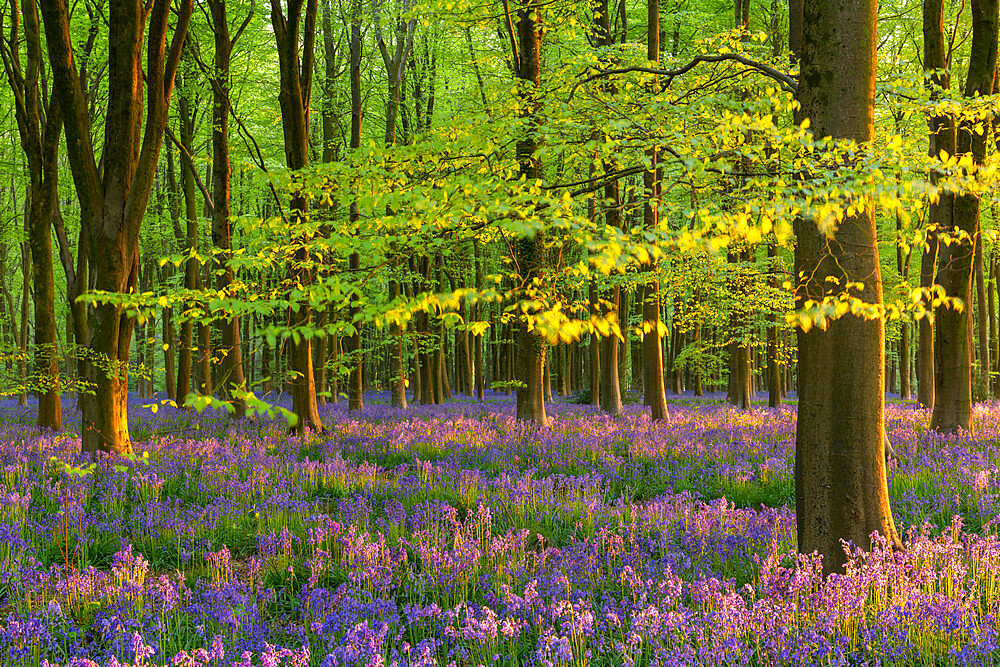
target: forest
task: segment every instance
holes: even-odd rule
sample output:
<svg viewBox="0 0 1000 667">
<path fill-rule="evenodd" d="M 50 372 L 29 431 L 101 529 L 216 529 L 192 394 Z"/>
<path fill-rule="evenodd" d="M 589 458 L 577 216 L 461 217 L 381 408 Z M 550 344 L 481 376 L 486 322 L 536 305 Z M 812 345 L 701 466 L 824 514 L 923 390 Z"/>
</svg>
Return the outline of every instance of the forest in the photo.
<svg viewBox="0 0 1000 667">
<path fill-rule="evenodd" d="M 1000 665 L 1000 221 L 1000 77 L 997 72 L 1000 0 L 39 0 L 0 0 L 0 664 L 15 667 L 293 667 L 793 665 Z"/>
</svg>

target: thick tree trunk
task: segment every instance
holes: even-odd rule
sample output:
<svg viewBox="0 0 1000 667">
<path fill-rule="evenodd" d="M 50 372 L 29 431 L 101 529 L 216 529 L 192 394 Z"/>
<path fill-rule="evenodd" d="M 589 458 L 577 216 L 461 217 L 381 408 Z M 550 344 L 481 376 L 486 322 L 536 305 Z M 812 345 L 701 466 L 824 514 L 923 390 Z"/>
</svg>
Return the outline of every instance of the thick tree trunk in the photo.
<svg viewBox="0 0 1000 667">
<path fill-rule="evenodd" d="M 281 113 L 286 164 L 290 170 L 297 171 L 309 165 L 309 116 L 317 14 L 317 0 L 290 0 L 287 4 L 287 16 L 283 13 L 282 0 L 271 0 L 271 17 L 279 58 L 280 90 L 278 97 Z M 311 338 L 292 338 L 289 359 L 293 373 L 292 386 L 293 411 L 300 417 L 296 429 L 310 428 L 315 431 L 322 431 L 324 427 L 318 413 L 315 378 L 312 359 Z M 298 282 L 304 286 L 312 285 L 314 271 L 310 268 L 309 233 L 299 232 L 298 247 L 294 254 L 294 270 Z M 293 195 L 289 212 L 293 229 L 308 218 L 308 203 L 304 196 Z M 300 304 L 298 310 L 290 314 L 289 326 L 293 331 L 310 326 L 312 315 L 310 306 L 306 302 Z"/>
<path fill-rule="evenodd" d="M 883 443 L 884 323 L 881 319 L 866 320 L 847 314 L 832 322 L 826 330 L 799 331 L 799 403 L 796 433 L 796 516 L 799 550 L 803 553 L 819 552 L 826 572 L 840 571 L 846 559 L 842 539 L 868 549 L 872 533 L 879 533 L 894 543 L 899 544 L 889 504 Z M 801 105 L 799 120 L 810 117 L 813 135 L 871 141 L 874 129 L 874 91 L 876 60 L 876 0 L 805 0 L 802 29 L 801 73 L 797 97 Z M 833 240 L 818 230 L 813 220 L 796 220 L 795 275 L 810 277 L 796 289 L 796 307 L 801 308 L 807 299 L 822 299 L 828 285 L 825 277 L 864 281 L 865 289 L 852 295 L 869 303 L 882 304 L 882 286 L 875 224 L 870 203 L 863 212 L 842 221 Z"/>
<path fill-rule="evenodd" d="M 970 428 L 972 407 L 971 335 L 972 320 L 972 283 L 976 244 L 980 233 L 980 202 L 977 193 L 964 192 L 952 197 L 942 196 L 936 208 L 932 205 L 930 222 L 936 222 L 945 230 L 957 229 L 961 234 L 949 243 L 939 246 L 937 281 L 949 297 L 960 299 L 964 306 L 960 312 L 954 308 L 939 309 L 935 321 L 935 401 L 930 426 L 945 433 Z M 998 0 L 972 0 L 973 30 L 967 78 L 964 94 L 968 98 L 992 93 L 997 60 Z M 987 134 L 976 130 L 976 123 L 967 119 L 961 121 L 955 133 L 954 151 L 940 131 L 935 138 L 935 148 L 950 155 L 971 155 L 976 165 L 984 164 Z M 925 41 L 927 33 L 925 14 Z M 934 38 L 943 41 L 943 35 Z"/>
<path fill-rule="evenodd" d="M 611 334 L 602 338 L 600 347 L 601 355 L 600 405 L 603 411 L 614 416 L 620 415 L 622 407 L 619 360 L 621 341 L 618 334 L 614 330 Z M 621 194 L 618 180 L 612 179 L 604 185 L 604 195 L 605 217 L 607 226 L 620 229 L 622 225 L 621 210 Z M 613 43 L 610 25 L 610 0 L 598 0 L 595 6 L 595 22 L 596 44 L 597 48 L 608 47 Z M 613 329 L 618 327 L 623 315 L 627 321 L 627 311 L 621 310 L 621 289 L 617 285 L 603 292 L 602 298 L 608 305 L 604 315 L 611 323 Z M 608 160 L 603 165 L 606 172 L 612 172 L 616 169 L 614 163 Z M 609 86 L 607 92 L 610 97 L 614 97 L 615 89 Z"/>
<path fill-rule="evenodd" d="M 944 0 L 925 0 L 923 7 L 924 65 L 932 98 L 938 98 L 943 90 L 950 87 L 948 47 L 945 38 L 943 21 L 944 15 Z M 930 203 L 927 225 L 928 236 L 921 260 L 921 287 L 928 288 L 934 284 L 942 247 L 937 238 L 937 232 L 947 230 L 952 224 L 951 214 L 954 204 L 954 194 L 946 191 L 941 193 L 939 201 Z M 934 410 L 936 402 L 936 365 L 940 361 L 934 358 L 937 346 L 935 327 L 926 317 L 919 321 L 918 366 L 918 401 L 925 408 Z M 950 156 L 956 152 L 955 128 L 951 117 L 947 115 L 931 117 L 929 125 L 929 154 L 935 158 L 943 151 Z M 932 173 L 932 181 L 937 179 Z"/>
<path fill-rule="evenodd" d="M 737 300 L 730 317 L 730 334 L 733 338 L 730 346 L 730 380 L 727 395 L 728 401 L 742 410 L 749 409 L 752 397 L 751 376 L 751 355 L 749 314 L 741 302 L 747 295 L 749 278 L 745 274 L 743 265 L 751 259 L 749 251 L 745 248 L 730 251 L 729 261 L 733 268 L 735 278 L 731 282 L 731 289 Z"/>
<path fill-rule="evenodd" d="M 61 409 L 58 355 L 58 329 L 55 311 L 55 289 L 53 267 L 51 232 L 52 220 L 58 201 L 57 181 L 58 169 L 56 148 L 43 149 L 43 171 L 41 180 L 33 185 L 26 222 L 28 242 L 31 252 L 35 327 L 34 336 L 34 379 L 38 404 L 37 425 L 43 428 L 61 430 Z M 57 102 L 50 105 L 47 123 L 56 125 L 46 128 L 45 142 L 58 143 L 60 120 Z"/>
<path fill-rule="evenodd" d="M 601 356 L 600 361 L 601 374 L 600 379 L 600 404 L 603 411 L 611 415 L 616 416 L 622 412 L 622 402 L 620 390 L 619 366 L 618 361 L 620 342 L 616 333 L 601 338 L 600 349 Z M 613 304 L 617 304 L 619 300 L 619 287 L 616 286 L 605 294 L 605 299 Z M 613 325 L 618 325 L 618 313 L 616 308 L 606 315 Z"/>
<path fill-rule="evenodd" d="M 643 334 L 642 341 L 643 373 L 643 388 L 645 403 L 650 407 L 652 421 L 659 421 L 668 418 L 665 391 L 662 332 L 665 328 L 660 317 L 661 306 L 660 287 L 655 265 L 651 264 L 643 269 L 652 275 L 647 277 L 642 305 Z M 646 198 L 643 211 L 645 225 L 648 230 L 658 227 L 660 186 L 657 177 L 658 150 L 654 147 L 647 150 L 647 156 L 650 162 L 650 169 L 643 172 L 643 181 Z M 659 60 L 659 0 L 647 0 L 647 59 L 658 66 Z"/>
<path fill-rule="evenodd" d="M 171 90 L 193 5 L 192 0 L 183 0 L 172 17 L 170 0 L 151 0 L 144 5 L 126 0 L 111 0 L 107 8 L 109 25 L 105 145 L 115 149 L 104 152 L 103 170 L 99 170 L 92 141 L 92 125 L 81 76 L 75 69 L 67 3 L 63 0 L 48 0 L 41 4 L 54 89 L 58 92 L 63 113 L 69 159 L 81 208 L 81 249 L 90 252 L 88 268 L 97 289 L 120 294 L 136 286 L 139 230 L 151 190 L 167 120 Z M 120 307 L 103 303 L 94 309 L 88 357 L 84 364 L 83 378 L 93 383 L 95 393 L 82 396 L 82 448 L 86 453 L 101 450 L 127 454 L 131 452 L 126 408 L 129 349 L 133 320 L 125 315 Z M 168 51 L 166 37 L 170 22 L 175 27 Z M 140 62 L 145 51 L 146 67 Z"/>
</svg>

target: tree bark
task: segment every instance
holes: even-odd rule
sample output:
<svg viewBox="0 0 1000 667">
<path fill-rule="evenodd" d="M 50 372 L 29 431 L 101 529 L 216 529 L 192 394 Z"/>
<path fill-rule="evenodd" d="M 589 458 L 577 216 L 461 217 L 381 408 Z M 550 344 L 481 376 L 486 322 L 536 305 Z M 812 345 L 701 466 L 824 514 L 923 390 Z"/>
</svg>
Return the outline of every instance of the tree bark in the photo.
<svg viewBox="0 0 1000 667">
<path fill-rule="evenodd" d="M 27 407 L 28 389 L 28 370 L 27 366 L 29 325 L 31 301 L 30 293 L 31 269 L 30 249 L 27 242 L 22 242 L 20 246 L 21 250 L 21 269 L 22 287 L 20 305 L 20 318 L 18 326 L 17 345 L 17 361 L 19 382 L 18 405 L 22 408 Z"/>
<path fill-rule="evenodd" d="M 474 335 L 474 379 L 476 398 L 478 402 L 484 402 L 484 386 L 483 347 L 483 334 Z M 473 239 L 473 251 L 475 267 L 475 281 L 477 294 L 481 292 L 483 287 L 483 271 L 482 266 L 485 258 L 481 256 L 478 240 Z M 479 321 L 482 315 L 480 302 L 477 298 L 472 317 L 474 321 Z"/>
<path fill-rule="evenodd" d="M 901 323 L 899 350 L 900 396 L 903 400 L 910 400 L 912 392 L 911 383 L 910 353 L 910 322 L 904 319 Z M 909 247 L 905 250 L 897 243 L 896 251 L 897 269 L 902 284 L 908 289 L 909 283 L 911 251 Z M 897 238 L 903 234 L 902 217 L 897 210 L 896 223 Z"/>
<path fill-rule="evenodd" d="M 652 275 L 647 276 L 642 307 L 643 331 L 642 343 L 643 365 L 643 387 L 645 402 L 650 408 L 652 421 L 660 421 L 668 418 L 665 391 L 662 332 L 665 328 L 660 317 L 661 308 L 660 287 L 655 264 L 651 263 L 643 270 Z M 643 210 L 644 224 L 647 229 L 652 230 L 658 227 L 660 184 L 658 178 L 658 152 L 655 146 L 646 150 L 650 168 L 643 172 L 643 183 L 646 199 Z M 659 64 L 660 36 L 659 0 L 647 0 L 647 58 L 656 68 Z M 650 91 L 655 90 L 655 80 L 650 85 Z"/>
<path fill-rule="evenodd" d="M 1000 356 L 1000 350 L 998 350 L 998 326 L 996 304 L 997 283 L 998 279 L 997 270 L 998 259 L 994 250 L 990 263 L 990 277 L 987 285 L 989 317 L 989 334 L 991 357 L 991 366 L 993 397 L 1000 398 L 1000 381 L 995 375 L 1000 364 L 998 360 Z"/>
<path fill-rule="evenodd" d="M 772 408 L 780 406 L 782 401 L 781 390 L 781 379 L 778 358 L 778 327 L 780 314 L 776 311 L 771 315 L 767 330 L 767 361 L 768 383 L 768 405 Z M 773 290 L 778 290 L 778 267 L 776 241 L 772 240 L 768 245 L 769 269 L 772 273 L 771 286 Z"/>
<path fill-rule="evenodd" d="M 14 93 L 14 110 L 21 146 L 26 158 L 29 180 L 26 216 L 24 223 L 31 259 L 32 291 L 35 320 L 32 386 L 38 400 L 37 425 L 42 428 L 61 430 L 61 394 L 58 355 L 58 327 L 55 312 L 55 292 L 51 232 L 58 205 L 58 152 L 62 125 L 61 108 L 56 94 L 50 94 L 48 101 L 43 100 L 39 81 L 42 71 L 41 27 L 35 0 L 24 0 L 22 7 L 26 61 L 23 71 L 21 66 L 16 2 L 11 2 L 11 30 L 7 41 L 0 40 L 0 53 L 8 82 Z"/>
<path fill-rule="evenodd" d="M 603 337 L 600 344 L 601 359 L 600 404 L 602 411 L 614 416 L 621 414 L 622 406 L 619 369 L 620 339 L 618 332 L 613 331 L 610 335 Z M 622 225 L 620 187 L 617 179 L 610 179 L 604 186 L 605 223 L 610 227 L 620 229 Z M 609 0 L 598 0 L 595 9 L 595 22 L 596 42 L 597 48 L 606 47 L 612 44 L 612 37 L 609 20 Z M 603 292 L 602 298 L 608 305 L 604 316 L 610 320 L 613 329 L 618 328 L 621 311 L 620 307 L 621 291 L 620 286 L 616 285 Z M 615 170 L 613 162 L 606 161 L 603 168 L 609 173 Z M 613 88 L 608 94 L 614 95 Z"/>
<path fill-rule="evenodd" d="M 271 17 L 278 53 L 280 81 L 279 104 L 281 112 L 286 164 L 290 170 L 297 171 L 309 166 L 309 115 L 317 14 L 317 0 L 271 0 Z M 324 427 L 318 413 L 315 378 L 312 359 L 311 338 L 293 335 L 291 342 L 290 365 L 293 372 L 292 387 L 293 411 L 298 417 L 297 429 L 309 428 L 315 431 L 322 431 Z M 294 271 L 297 282 L 305 287 L 313 283 L 313 270 L 309 267 L 311 234 L 295 231 L 297 247 L 294 254 Z M 290 221 L 293 230 L 308 219 L 308 202 L 302 194 L 294 193 L 289 208 Z M 289 326 L 294 332 L 310 325 L 312 316 L 310 304 L 305 300 L 289 317 Z M 283 13 L 283 4 L 287 4 L 287 14 Z"/>
<path fill-rule="evenodd" d="M 136 286 L 139 231 L 146 208 L 163 139 L 174 79 L 193 6 L 192 0 L 183 0 L 172 16 L 170 0 L 151 0 L 145 4 L 120 0 L 111 0 L 107 9 L 109 26 L 107 84 L 108 98 L 104 145 L 110 148 L 102 157 L 103 171 L 99 171 L 92 140 L 92 124 L 80 74 L 75 70 L 67 0 L 46 0 L 41 6 L 54 90 L 58 91 L 64 121 L 70 165 L 80 203 L 81 237 L 89 252 L 89 267 L 96 289 L 121 294 Z M 88 332 L 88 352 L 83 375 L 94 386 L 94 393 L 82 396 L 82 448 L 86 453 L 100 450 L 128 454 L 132 451 L 127 422 L 127 370 L 133 321 L 120 306 L 107 302 L 96 305 Z M 175 29 L 168 50 L 166 39 L 171 18 Z M 144 82 L 147 99 L 143 115 Z M 140 62 L 145 51 L 146 67 Z"/>
<path fill-rule="evenodd" d="M 212 198 L 213 202 L 212 231 L 213 244 L 219 252 L 216 270 L 218 292 L 233 299 L 234 270 L 229 262 L 232 258 L 231 195 L 231 167 L 229 141 L 229 116 L 230 64 L 233 47 L 249 20 L 249 16 L 234 38 L 230 36 L 225 0 L 209 0 L 215 46 L 213 75 L 211 79 L 213 93 L 212 130 Z M 221 380 L 219 387 L 220 394 L 231 401 L 235 409 L 233 416 L 242 419 L 246 414 L 246 402 L 236 393 L 247 388 L 243 364 L 239 317 L 234 315 L 219 322 L 221 345 L 218 371 Z"/>
<path fill-rule="evenodd" d="M 976 237 L 975 248 L 974 269 L 976 288 L 976 302 L 978 345 L 978 353 L 977 357 L 979 367 L 978 398 L 985 401 L 991 394 L 991 360 L 989 344 L 988 319 L 988 313 L 986 301 L 986 289 L 983 259 L 983 246 L 982 233 Z"/>
<path fill-rule="evenodd" d="M 798 331 L 799 355 L 799 403 L 796 433 L 796 516 L 799 552 L 821 554 L 825 573 L 841 570 L 846 558 L 841 539 L 868 549 L 871 535 L 876 532 L 899 544 L 889 504 L 884 453 L 884 322 L 880 319 L 866 320 L 847 314 L 832 322 L 826 330 Z M 797 96 L 802 108 L 798 120 L 810 117 L 813 136 L 829 136 L 870 142 L 874 133 L 874 92 L 876 61 L 876 0 L 804 0 L 800 80 Z M 807 299 L 821 299 L 827 288 L 826 276 L 865 282 L 865 288 L 852 296 L 880 306 L 883 296 L 875 225 L 870 201 L 864 211 L 842 221 L 833 239 L 820 232 L 812 220 L 796 219 L 795 267 L 797 276 L 808 276 L 796 290 L 796 308 L 803 308 Z"/>
<path fill-rule="evenodd" d="M 522 0 L 517 19 L 517 76 L 520 80 L 518 88 L 522 113 L 529 123 L 525 134 L 517 143 L 516 153 L 523 179 L 532 182 L 543 177 L 542 166 L 537 154 L 539 143 L 535 125 L 539 102 L 536 98 L 540 85 L 541 23 L 541 5 L 538 0 Z M 530 328 L 528 318 L 526 313 L 517 323 L 517 347 L 518 377 L 525 385 L 517 389 L 516 414 L 518 419 L 532 422 L 544 426 L 548 421 L 545 408 L 544 366 L 545 352 L 545 341 L 538 333 Z M 530 286 L 545 265 L 545 249 L 540 234 L 533 237 L 522 237 L 517 240 L 516 248 L 518 264 L 523 283 Z"/>
<path fill-rule="evenodd" d="M 954 308 L 940 308 L 935 319 L 935 401 L 930 426 L 944 433 L 970 428 L 972 408 L 971 330 L 972 304 L 972 281 L 975 257 L 975 246 L 980 233 L 980 201 L 976 193 L 962 192 L 953 197 L 942 195 L 936 209 L 932 204 L 930 221 L 946 231 L 958 230 L 959 234 L 951 243 L 939 245 L 937 281 L 944 289 L 947 296 L 961 300 L 964 306 L 960 312 Z M 972 0 L 973 30 L 967 78 L 964 93 L 967 98 L 992 94 L 997 59 L 998 0 Z M 954 151 L 942 132 L 935 137 L 935 148 L 950 155 L 971 155 L 975 165 L 982 165 L 985 158 L 987 133 L 976 133 L 975 122 L 963 118 L 955 133 Z"/>
<path fill-rule="evenodd" d="M 350 43 L 350 78 L 351 126 L 350 149 L 360 149 L 360 137 L 362 106 L 360 83 L 360 70 L 363 46 L 361 36 L 361 9 L 359 0 L 352 11 Z M 353 412 L 360 412 L 364 410 L 363 389 L 361 323 L 359 319 L 360 311 L 360 295 L 354 295 L 351 300 L 350 313 L 350 320 L 353 331 L 346 339 L 352 365 L 348 385 L 348 411 Z M 360 222 L 360 210 L 355 200 L 350 207 L 350 224 L 353 229 Z M 360 269 L 360 256 L 356 253 L 352 253 L 349 258 L 349 270 L 356 271 Z"/>
</svg>

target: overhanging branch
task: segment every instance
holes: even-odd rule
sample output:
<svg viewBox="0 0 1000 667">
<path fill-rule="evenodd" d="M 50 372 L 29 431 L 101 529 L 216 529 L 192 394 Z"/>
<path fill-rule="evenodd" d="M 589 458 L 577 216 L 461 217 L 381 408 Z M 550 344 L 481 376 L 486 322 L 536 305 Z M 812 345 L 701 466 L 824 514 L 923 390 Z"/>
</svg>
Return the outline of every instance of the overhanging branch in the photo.
<svg viewBox="0 0 1000 667">
<path fill-rule="evenodd" d="M 573 86 L 568 99 L 571 99 L 579 87 L 595 80 L 611 76 L 636 72 L 652 74 L 667 78 L 663 84 L 664 88 L 669 87 L 675 78 L 689 72 L 701 63 L 714 63 L 728 61 L 738 62 L 749 68 L 757 71 L 778 83 L 785 92 L 796 93 L 798 83 L 794 77 L 775 68 L 737 53 L 718 53 L 716 54 L 700 54 L 696 56 L 688 63 L 681 67 L 672 69 L 666 69 L 638 66 L 609 69 L 600 69 L 595 73 L 580 80 Z"/>
</svg>

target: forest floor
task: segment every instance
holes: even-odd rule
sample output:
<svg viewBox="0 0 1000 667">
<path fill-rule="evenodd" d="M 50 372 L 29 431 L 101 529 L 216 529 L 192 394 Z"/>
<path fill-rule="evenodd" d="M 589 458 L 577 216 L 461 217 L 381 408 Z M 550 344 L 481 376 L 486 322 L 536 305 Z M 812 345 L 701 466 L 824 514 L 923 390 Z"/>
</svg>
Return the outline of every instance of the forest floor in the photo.
<svg viewBox="0 0 1000 667">
<path fill-rule="evenodd" d="M 996 536 L 1000 403 L 976 406 L 973 434 L 946 437 L 927 431 L 928 413 L 898 401 L 887 406 L 887 427 L 897 458 L 890 465 L 890 497 L 906 550 L 857 551 L 845 574 L 822 579 L 816 560 L 796 555 L 793 498 L 794 406 L 740 412 L 710 400 L 683 399 L 670 405 L 670 420 L 653 425 L 641 406 L 628 406 L 621 418 L 609 418 L 591 407 L 558 402 L 550 407 L 551 425 L 541 430 L 515 421 L 511 398 L 492 394 L 483 405 L 467 400 L 400 411 L 385 406 L 387 395 L 371 395 L 363 417 L 348 416 L 344 403 L 321 408 L 330 432 L 291 438 L 283 421 L 229 422 L 219 413 L 193 414 L 135 399 L 129 409 L 137 456 L 92 462 L 79 456 L 71 401 L 66 410 L 70 433 L 41 433 L 26 423 L 31 414 L 11 401 L 0 403 L 0 664 L 7 666 L 249 665 L 495 665 L 714 665 L 997 664 L 1000 659 L 1000 549 Z"/>
</svg>

